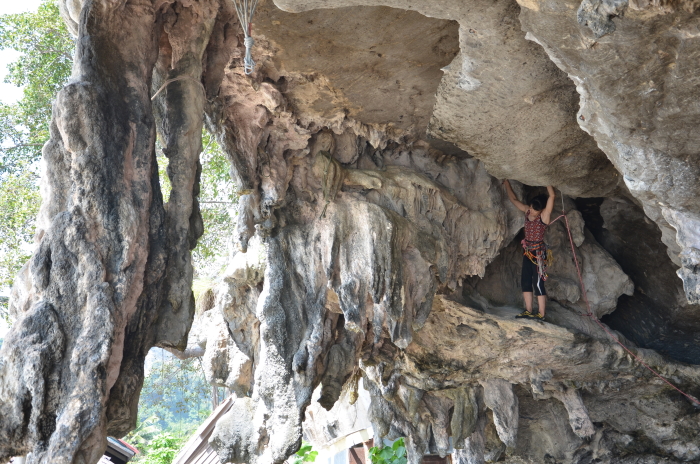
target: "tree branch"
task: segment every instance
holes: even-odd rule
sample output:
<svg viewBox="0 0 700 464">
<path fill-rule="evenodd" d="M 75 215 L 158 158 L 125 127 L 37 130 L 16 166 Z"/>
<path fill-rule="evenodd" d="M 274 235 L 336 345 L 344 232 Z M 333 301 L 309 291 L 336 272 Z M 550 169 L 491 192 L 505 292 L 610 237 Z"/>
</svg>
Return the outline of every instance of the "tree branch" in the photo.
<svg viewBox="0 0 700 464">
<path fill-rule="evenodd" d="M 9 147 L 0 147 L 0 151 L 7 151 L 19 148 L 37 146 L 42 146 L 45 144 L 43 143 L 31 143 L 29 144 L 20 144 Z"/>
</svg>

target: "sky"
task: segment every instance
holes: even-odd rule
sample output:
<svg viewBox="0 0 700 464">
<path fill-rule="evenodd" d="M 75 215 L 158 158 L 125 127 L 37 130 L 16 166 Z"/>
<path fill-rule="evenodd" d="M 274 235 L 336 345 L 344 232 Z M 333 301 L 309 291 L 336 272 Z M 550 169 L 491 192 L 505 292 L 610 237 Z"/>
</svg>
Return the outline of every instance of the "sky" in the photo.
<svg viewBox="0 0 700 464">
<path fill-rule="evenodd" d="M 12 50 L 0 50 L 0 100 L 4 103 L 13 103 L 22 97 L 22 89 L 3 82 L 7 73 L 7 65 L 18 58 L 19 53 Z M 27 11 L 36 11 L 41 1 L 39 0 L 24 0 L 20 2 L 4 0 L 0 0 L 0 15 L 21 13 Z M 4 338 L 8 328 L 4 321 L 0 318 L 0 338 Z"/>
<path fill-rule="evenodd" d="M 22 89 L 3 82 L 7 73 L 7 65 L 18 58 L 19 53 L 12 50 L 0 50 L 0 100 L 4 103 L 12 103 L 18 100 L 22 95 Z M 39 0 L 24 0 L 20 2 L 14 1 L 0 0 L 0 15 L 21 13 L 27 11 L 36 11 L 41 1 Z"/>
</svg>

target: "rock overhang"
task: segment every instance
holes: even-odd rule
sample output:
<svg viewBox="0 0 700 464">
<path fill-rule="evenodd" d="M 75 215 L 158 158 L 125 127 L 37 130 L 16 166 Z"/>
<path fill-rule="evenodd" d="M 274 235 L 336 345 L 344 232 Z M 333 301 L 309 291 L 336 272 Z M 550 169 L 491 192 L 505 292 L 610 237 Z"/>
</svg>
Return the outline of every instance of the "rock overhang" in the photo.
<svg viewBox="0 0 700 464">
<path fill-rule="evenodd" d="M 237 238 L 245 249 L 260 238 L 267 243 L 262 265 L 247 263 L 222 292 L 219 323 L 249 335 L 227 340 L 228 365 L 215 377 L 253 400 L 240 401 L 244 427 L 234 427 L 220 445 L 257 462 L 282 461 L 298 444 L 303 411 L 316 385 L 322 384 L 324 403 L 331 405 L 347 381 L 363 374 L 375 400 L 370 412 L 380 433 L 408 435 L 412 461 L 418 461 L 422 447 L 434 438 L 444 450 L 450 408 L 460 405 L 451 425 L 472 456 L 496 456 L 504 451 L 533 457 L 540 450 L 517 448 L 518 404 L 531 405 L 522 395 L 529 389 L 536 401 L 559 400 L 568 414 L 572 432 L 566 445 L 580 446 L 593 429 L 603 438 L 595 452 L 607 456 L 627 455 L 639 446 L 599 405 L 618 400 L 620 388 L 639 398 L 661 394 L 659 404 L 676 408 L 667 418 L 675 425 L 698 419 L 633 365 L 627 355 L 578 316 L 573 268 L 565 262 L 553 270 L 553 321 L 567 329 L 511 321 L 513 310 L 494 302 L 511 290 L 512 271 L 498 256 L 518 254 L 514 239 L 523 218 L 509 206 L 495 177 L 511 177 L 533 185 L 553 184 L 572 196 L 629 196 L 609 159 L 626 175 L 625 183 L 664 232 L 667 242 L 684 250 L 682 276 L 693 283 L 693 204 L 686 188 L 689 160 L 664 152 L 664 134 L 648 133 L 653 150 L 619 149 L 618 134 L 629 134 L 613 110 L 647 111 L 624 100 L 631 94 L 612 95 L 605 81 L 589 90 L 586 81 L 617 70 L 602 69 L 588 77 L 575 74 L 575 53 L 593 53 L 582 48 L 571 51 L 538 22 L 552 14 L 570 33 L 565 40 L 589 34 L 577 21 L 572 2 L 465 2 L 379 2 L 277 2 L 292 15 L 263 2 L 258 13 L 257 74 L 245 78 L 239 66 L 242 46 L 229 2 L 161 4 L 164 10 L 91 10 L 94 16 L 155 14 L 153 35 L 162 34 L 153 90 L 170 86 L 155 102 L 158 130 L 166 136 L 172 178 L 181 186 L 164 212 L 156 178 L 149 178 L 155 193 L 147 213 L 150 231 L 139 256 L 148 284 L 135 308 L 113 311 L 132 344 L 122 346 L 108 324 L 93 327 L 111 347 L 112 375 L 120 374 L 112 391 L 88 390 L 107 403 L 107 422 L 91 422 L 92 432 L 74 439 L 74 451 L 92 453 L 106 427 L 122 433 L 132 425 L 135 388 L 139 383 L 139 361 L 152 344 L 182 348 L 192 317 L 188 254 L 199 229 L 196 198 L 199 108 L 230 158 L 241 193 Z M 583 219 L 576 224 L 576 243 L 589 279 L 605 274 L 594 302 L 600 315 L 615 308 L 608 303 L 630 290 L 630 278 L 584 229 Z M 60 286 L 60 275 L 48 273 L 52 262 L 38 259 L 29 299 L 45 298 L 73 319 L 82 315 L 42 289 L 47 274 Z M 676 173 L 651 192 L 634 179 L 638 155 Z M 696 370 L 639 349 L 642 357 L 686 388 L 698 379 Z M 666 444 L 654 427 L 642 441 L 648 454 L 693 459 L 692 448 Z M 665 24 L 681 16 L 680 36 L 691 41 L 692 16 L 670 10 L 667 17 L 631 15 L 633 21 Z M 471 301 L 485 302 L 485 314 L 468 308 L 463 278 L 476 274 Z M 635 34 L 625 23 L 590 48 L 617 47 L 615 34 Z M 41 223 L 55 228 L 58 239 L 45 239 L 40 258 L 60 240 L 60 224 L 49 214 Z M 76 136 L 69 127 L 54 135 L 52 155 Z M 65 332 L 72 357 L 84 356 L 74 334 L 71 327 Z M 603 139 L 613 134 L 611 144 L 633 164 L 617 162 Z M 542 360 L 528 354 L 528 339 L 547 354 Z M 490 289 L 489 271 L 510 281 Z M 670 238 L 661 219 L 678 226 L 679 236 Z M 203 78 L 206 102 L 194 77 L 173 80 L 178 74 Z M 201 62 L 177 59 L 191 47 Z M 23 317 L 49 313 L 44 302 Z M 590 111 L 609 97 L 614 108 Z M 60 211 L 65 205 L 47 200 L 47 211 Z M 121 287 L 138 293 L 144 287 L 137 281 Z M 585 459 L 560 450 L 559 460 Z M 92 137 L 94 152 L 109 141 Z M 424 140 L 432 136 L 452 144 L 448 146 Z M 546 423 L 544 418 L 527 429 L 526 435 Z M 78 301 L 92 290 L 77 288 Z M 308 34 L 322 38 L 311 48 Z M 118 174 L 119 163 L 103 169 Z M 360 26 L 382 29 L 363 34 Z M 564 257 L 560 229 L 556 240 Z M 663 194 L 661 209 L 652 204 Z M 90 64 L 82 60 L 77 75 Z M 123 223 L 130 224 L 127 207 Z"/>
</svg>

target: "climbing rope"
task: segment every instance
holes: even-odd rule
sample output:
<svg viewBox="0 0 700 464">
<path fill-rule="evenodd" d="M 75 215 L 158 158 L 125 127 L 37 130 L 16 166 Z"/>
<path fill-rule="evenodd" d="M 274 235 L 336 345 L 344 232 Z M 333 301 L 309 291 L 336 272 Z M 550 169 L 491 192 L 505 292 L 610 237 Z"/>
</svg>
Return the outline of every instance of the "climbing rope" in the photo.
<svg viewBox="0 0 700 464">
<path fill-rule="evenodd" d="M 255 68 L 255 63 L 252 58 L 251 50 L 255 42 L 251 35 L 252 27 L 252 19 L 259 0 L 233 0 L 239 20 L 242 26 L 244 34 L 244 43 L 246 50 L 244 60 L 244 71 L 247 76 L 253 73 Z"/>
<path fill-rule="evenodd" d="M 700 401 L 696 398 L 686 393 L 674 385 L 646 363 L 621 342 L 596 316 L 592 311 L 587 295 L 575 249 L 570 227 L 564 206 L 563 193 L 562 195 L 562 214 L 553 221 L 550 222 L 550 225 L 560 218 L 564 218 L 565 224 L 570 242 L 571 248 L 581 287 L 584 300 L 588 313 L 581 316 L 587 316 L 595 322 L 619 345 L 638 362 L 653 374 L 675 390 L 683 395 L 696 405 L 700 406 Z"/>
<path fill-rule="evenodd" d="M 206 93 L 204 86 L 201 81 L 191 76 L 187 75 L 182 75 L 180 76 L 166 80 L 151 98 L 151 102 L 171 83 L 182 80 L 190 80 L 195 82 L 199 84 L 203 92 Z"/>
</svg>

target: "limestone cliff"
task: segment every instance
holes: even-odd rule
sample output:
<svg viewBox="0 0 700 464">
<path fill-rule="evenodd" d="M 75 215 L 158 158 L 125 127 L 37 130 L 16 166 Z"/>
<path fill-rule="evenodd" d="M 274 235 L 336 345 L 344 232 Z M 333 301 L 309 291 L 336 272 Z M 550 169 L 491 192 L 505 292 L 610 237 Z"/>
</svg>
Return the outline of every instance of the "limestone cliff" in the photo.
<svg viewBox="0 0 700 464">
<path fill-rule="evenodd" d="M 243 74 L 244 38 L 231 0 L 65 0 L 60 6 L 79 43 L 71 82 L 56 96 L 50 140 L 44 148 L 43 200 L 33 256 L 16 281 L 10 306 L 17 320 L 0 353 L 0 462 L 21 454 L 33 463 L 95 463 L 109 434 L 121 436 L 134 427 L 145 356 L 153 345 L 203 355 L 210 382 L 231 388 L 239 397 L 212 439 L 224 462 L 280 463 L 299 448 L 305 411 L 319 385 L 318 403 L 330 409 L 344 391 L 352 397 L 361 377 L 370 395 L 369 417 L 378 436 L 406 436 L 410 461 L 417 464 L 428 447 L 445 454 L 451 436 L 457 462 L 606 463 L 697 462 L 700 458 L 700 415 L 693 403 L 649 373 L 588 316 L 572 255 L 576 252 L 591 308 L 639 358 L 691 395 L 700 395 L 699 239 L 697 93 L 700 41 L 696 3 L 640 3 L 555 0 L 385 0 L 261 1 L 254 20 L 256 72 Z M 192 251 L 203 231 L 198 202 L 202 126 L 214 134 L 228 156 L 240 199 L 237 221 L 230 232 L 239 249 L 217 285 L 215 306 L 204 314 L 187 340 L 194 315 Z M 562 219 L 550 226 L 547 238 L 556 258 L 550 269 L 548 322 L 518 320 L 521 213 L 510 204 L 499 179 L 512 178 L 521 199 L 537 194 L 537 186 L 554 185 L 571 227 L 573 246 Z M 169 161 L 168 174 L 173 190 L 164 201 L 155 162 L 156 138 Z"/>
</svg>

